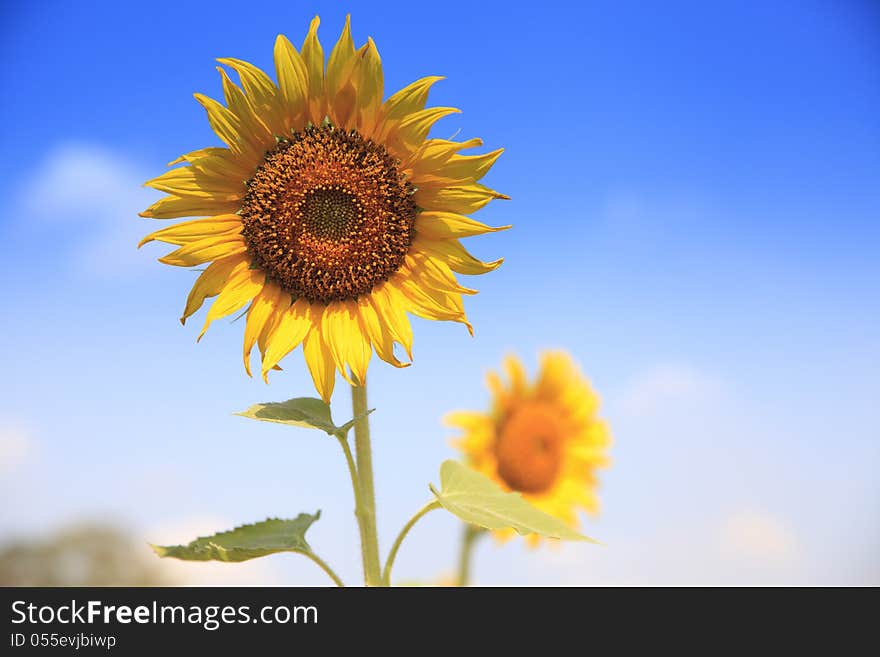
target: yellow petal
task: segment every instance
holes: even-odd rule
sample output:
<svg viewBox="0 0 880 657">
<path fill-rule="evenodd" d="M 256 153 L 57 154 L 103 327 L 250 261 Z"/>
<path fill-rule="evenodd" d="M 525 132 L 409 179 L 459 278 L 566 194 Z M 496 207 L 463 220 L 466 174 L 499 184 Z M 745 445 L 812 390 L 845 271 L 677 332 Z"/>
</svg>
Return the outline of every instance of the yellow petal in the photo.
<svg viewBox="0 0 880 657">
<path fill-rule="evenodd" d="M 504 358 L 503 365 L 511 384 L 511 388 L 513 393 L 519 396 L 523 395 L 528 388 L 527 377 L 525 370 L 521 361 L 515 355 L 511 354 Z"/>
<path fill-rule="evenodd" d="M 274 133 L 282 134 L 284 129 L 283 122 L 281 118 L 281 106 L 278 96 L 278 90 L 267 74 L 259 68 L 247 62 L 233 58 L 219 58 L 219 62 L 230 67 L 238 73 L 241 83 L 244 88 L 248 102 L 254 115 L 261 117 L 269 129 Z"/>
<path fill-rule="evenodd" d="M 462 214 L 470 214 L 477 211 L 494 199 L 510 199 L 505 195 L 498 193 L 479 183 L 473 183 L 450 185 L 441 184 L 433 185 L 423 185 L 416 191 L 415 198 L 418 205 L 425 210 L 444 211 Z"/>
<path fill-rule="evenodd" d="M 425 140 L 430 130 L 437 121 L 452 114 L 461 113 L 459 109 L 448 107 L 432 107 L 411 114 L 402 119 L 398 127 L 392 131 L 388 138 L 388 145 L 402 158 L 415 152 Z"/>
<path fill-rule="evenodd" d="M 362 327 L 379 357 L 386 362 L 398 368 L 406 367 L 411 364 L 399 361 L 394 354 L 394 339 L 389 327 L 384 324 L 377 313 L 369 296 L 363 296 L 358 299 L 357 304 Z"/>
<path fill-rule="evenodd" d="M 334 301 L 327 305 L 322 317 L 321 333 L 324 341 L 340 374 L 352 385 L 356 385 L 346 366 L 350 367 L 353 374 L 361 384 L 365 382 L 366 372 L 371 352 L 369 345 L 364 336 L 359 322 L 357 308 L 354 302 L 344 301 Z"/>
<path fill-rule="evenodd" d="M 491 420 L 483 413 L 468 411 L 454 411 L 446 414 L 443 418 L 443 424 L 452 427 L 460 428 L 466 431 L 470 431 L 476 429 L 482 429 Z"/>
<path fill-rule="evenodd" d="M 510 229 L 511 225 L 492 227 L 457 213 L 430 211 L 424 211 L 417 215 L 415 225 L 417 232 L 431 239 L 439 239 L 462 238 Z"/>
<path fill-rule="evenodd" d="M 207 112 L 209 123 L 216 134 L 223 141 L 235 152 L 241 152 L 240 135 L 240 122 L 238 118 L 232 111 L 215 100 L 197 92 L 194 96 Z"/>
<path fill-rule="evenodd" d="M 246 245 L 238 233 L 216 235 L 187 243 L 165 256 L 158 259 L 161 263 L 177 266 L 188 267 L 242 253 L 246 250 Z"/>
<path fill-rule="evenodd" d="M 229 109 L 238 119 L 239 135 L 249 146 L 253 151 L 262 152 L 274 145 L 274 135 L 259 115 L 255 113 L 244 93 L 238 86 L 234 84 L 222 67 L 216 67 L 221 76 L 224 95 Z"/>
<path fill-rule="evenodd" d="M 273 315 L 277 310 L 277 305 L 283 294 L 282 290 L 277 284 L 267 283 L 253 301 L 248 311 L 247 316 L 243 344 L 243 359 L 246 372 L 251 377 L 250 355 L 254 345 L 268 322 L 272 320 Z"/>
<path fill-rule="evenodd" d="M 320 22 L 319 16 L 315 16 L 312 20 L 302 47 L 302 56 L 308 75 L 307 97 L 308 115 L 313 124 L 318 125 L 323 121 L 326 112 L 324 100 L 324 56 L 322 47 L 318 39 L 317 32 Z"/>
<path fill-rule="evenodd" d="M 358 73 L 357 95 L 358 111 L 358 127 L 359 131 L 365 139 L 372 138 L 381 114 L 384 86 L 384 79 L 380 56 L 372 38 L 368 38 L 368 42 L 362 57 Z"/>
<path fill-rule="evenodd" d="M 210 177 L 226 179 L 233 189 L 242 189 L 245 183 L 252 175 L 255 168 L 244 159 L 225 149 L 221 149 L 221 153 L 206 156 L 193 161 L 189 168 Z"/>
<path fill-rule="evenodd" d="M 210 265 L 199 275 L 188 296 L 183 314 L 180 319 L 181 324 L 185 324 L 186 319 L 196 312 L 203 304 L 206 298 L 218 295 L 225 285 L 233 269 L 244 261 L 238 257 L 232 257 L 216 261 Z"/>
<path fill-rule="evenodd" d="M 168 166 L 172 166 L 184 162 L 188 162 L 192 163 L 201 158 L 218 155 L 229 152 L 228 148 L 218 147 L 206 147 L 208 148 L 199 149 L 192 151 L 177 158 L 169 163 Z"/>
<path fill-rule="evenodd" d="M 306 107 L 306 100 L 308 92 L 308 74 L 306 65 L 299 53 L 286 37 L 279 34 L 275 42 L 274 55 L 275 65 L 283 112 L 282 117 L 286 131 L 299 126 L 297 124 Z"/>
<path fill-rule="evenodd" d="M 441 166 L 429 173 L 437 179 L 477 181 L 485 175 L 504 151 L 503 148 L 485 154 L 469 156 L 454 154 Z"/>
<path fill-rule="evenodd" d="M 449 161 L 452 156 L 462 150 L 482 146 L 483 142 L 478 138 L 474 138 L 461 142 L 435 138 L 426 140 L 418 149 L 411 159 L 409 170 L 413 179 L 438 179 L 433 173 Z"/>
<path fill-rule="evenodd" d="M 310 305 L 306 299 L 301 298 L 282 311 L 266 339 L 266 347 L 262 363 L 262 374 L 265 381 L 268 371 L 271 369 L 302 342 L 312 326 L 311 318 Z"/>
<path fill-rule="evenodd" d="M 257 296 L 263 288 L 265 281 L 265 275 L 262 271 L 250 269 L 249 263 L 241 261 L 231 272 L 226 284 L 212 305 L 207 314 L 205 324 L 197 339 L 200 340 L 212 322 L 237 311 Z"/>
<path fill-rule="evenodd" d="M 303 343 L 303 351 L 305 359 L 317 391 L 326 404 L 330 402 L 335 383 L 335 369 L 333 359 L 323 341 L 320 330 L 320 316 L 315 317 L 313 313 L 311 321 L 312 326 Z"/>
<path fill-rule="evenodd" d="M 461 244 L 457 239 L 439 240 L 428 239 L 418 233 L 413 243 L 413 249 L 439 258 L 447 264 L 454 272 L 467 275 L 477 275 L 487 273 L 496 269 L 503 263 L 503 258 L 490 262 L 483 262 L 472 256 Z"/>
<path fill-rule="evenodd" d="M 350 300 L 345 303 L 348 310 L 355 319 L 348 342 L 348 348 L 346 358 L 348 364 L 359 385 L 366 384 L 368 367 L 372 354 L 371 343 L 361 320 L 356 300 Z"/>
<path fill-rule="evenodd" d="M 330 118 L 334 125 L 343 126 L 352 113 L 354 106 L 353 89 L 348 94 L 344 93 L 351 84 L 351 78 L 356 64 L 355 53 L 355 48 L 350 29 L 350 15 L 348 15 L 340 37 L 329 56 L 326 69 L 325 90 Z M 339 97 L 343 95 L 348 97 L 344 99 Z"/>
<path fill-rule="evenodd" d="M 452 292 L 469 295 L 477 294 L 477 291 L 460 285 L 450 267 L 442 260 L 436 257 L 417 252 L 405 255 L 405 262 L 411 271 L 421 279 L 422 284 L 444 292 Z"/>
<path fill-rule="evenodd" d="M 407 302 L 402 293 L 389 283 L 382 283 L 375 287 L 369 297 L 370 301 L 380 320 L 390 333 L 395 341 L 399 343 L 405 350 L 411 362 L 413 358 L 412 353 L 413 338 L 412 327 L 406 314 Z"/>
<path fill-rule="evenodd" d="M 146 236 L 139 242 L 138 247 L 155 240 L 176 245 L 180 245 L 200 239 L 223 234 L 241 232 L 241 223 L 239 215 L 220 215 L 211 218 L 186 221 L 154 232 Z"/>
<path fill-rule="evenodd" d="M 431 86 L 444 78 L 440 76 L 429 76 L 418 80 L 398 91 L 388 98 L 382 106 L 382 120 L 376 131 L 376 139 L 384 142 L 390 131 L 399 124 L 402 119 L 411 114 L 423 109 L 427 101 L 429 91 Z"/>
<path fill-rule="evenodd" d="M 144 211 L 138 214 L 143 217 L 161 219 L 176 218 L 190 216 L 213 216 L 221 214 L 230 214 L 236 212 L 241 204 L 237 201 L 227 201 L 205 198 L 168 196 L 157 201 Z"/>
<path fill-rule="evenodd" d="M 245 190 L 244 182 L 229 177 L 207 172 L 202 168 L 194 166 L 184 166 L 167 171 L 163 174 L 144 183 L 144 185 L 167 193 L 182 197 L 196 197 L 214 200 L 220 202 L 233 202 L 238 201 L 243 197 Z"/>
<path fill-rule="evenodd" d="M 473 330 L 471 324 L 467 321 L 460 295 L 455 293 L 449 293 L 441 292 L 421 284 L 416 280 L 415 275 L 411 275 L 400 280 L 399 288 L 409 303 L 409 310 L 414 314 L 429 320 L 452 321 L 464 324 L 473 336 Z"/>
</svg>

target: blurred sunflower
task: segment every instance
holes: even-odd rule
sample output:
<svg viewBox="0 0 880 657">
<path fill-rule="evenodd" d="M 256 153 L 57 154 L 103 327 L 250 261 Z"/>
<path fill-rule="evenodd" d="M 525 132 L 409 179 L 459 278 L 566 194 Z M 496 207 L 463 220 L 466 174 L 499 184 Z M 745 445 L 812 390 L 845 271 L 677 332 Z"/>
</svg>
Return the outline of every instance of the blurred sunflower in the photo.
<svg viewBox="0 0 880 657">
<path fill-rule="evenodd" d="M 498 230 L 466 217 L 494 199 L 508 198 L 478 183 L 503 151 L 467 156 L 459 152 L 483 144 L 478 138 L 461 142 L 426 138 L 434 122 L 459 110 L 446 107 L 425 108 L 429 88 L 441 77 L 424 77 L 383 100 L 383 72 L 373 39 L 355 49 L 348 20 L 326 63 L 314 18 L 300 52 L 283 36 L 278 36 L 273 50 L 277 84 L 255 66 L 232 57 L 217 60 L 237 73 L 241 87 L 219 66 L 226 105 L 197 93 L 194 98 L 206 109 L 209 123 L 226 146 L 205 148 L 183 155 L 168 166 L 182 164 L 145 184 L 168 194 L 140 214 L 152 218 L 206 217 L 173 225 L 146 236 L 140 245 L 156 240 L 178 247 L 159 261 L 185 268 L 210 263 L 198 277 L 187 299 L 182 323 L 215 295 L 199 339 L 213 321 L 247 307 L 243 354 L 247 374 L 254 345 L 260 349 L 263 377 L 300 343 L 316 388 L 326 402 L 331 398 L 337 369 L 350 383 L 364 382 L 372 352 L 396 367 L 408 366 L 394 355 L 394 343 L 401 345 L 412 361 L 412 332 L 407 313 L 429 319 L 461 322 L 472 332 L 463 307 L 462 295 L 476 292 L 458 284 L 455 274 L 482 274 L 496 269 L 503 261 L 481 262 L 465 250 L 458 239 Z"/>
<path fill-rule="evenodd" d="M 521 362 L 514 356 L 506 357 L 504 366 L 509 380 L 506 384 L 496 372 L 490 372 L 487 380 L 493 399 L 490 412 L 452 412 L 444 418 L 447 424 L 461 429 L 464 433 L 455 443 L 470 466 L 494 480 L 506 490 L 518 491 L 533 505 L 577 529 L 579 508 L 593 514 L 599 513 L 596 470 L 609 465 L 607 451 L 612 441 L 608 427 L 597 415 L 599 399 L 568 353 L 557 351 L 542 354 L 539 373 L 533 383 L 529 382 Z M 513 530 L 499 530 L 494 533 L 500 539 L 514 536 Z M 527 538 L 532 545 L 539 542 L 538 536 L 532 535 Z"/>
</svg>

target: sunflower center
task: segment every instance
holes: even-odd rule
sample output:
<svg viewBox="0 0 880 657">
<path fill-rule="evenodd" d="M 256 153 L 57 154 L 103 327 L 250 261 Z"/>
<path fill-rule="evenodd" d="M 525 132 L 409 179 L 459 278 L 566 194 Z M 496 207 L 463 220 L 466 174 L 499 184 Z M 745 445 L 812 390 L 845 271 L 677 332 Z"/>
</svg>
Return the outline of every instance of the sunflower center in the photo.
<svg viewBox="0 0 880 657">
<path fill-rule="evenodd" d="M 514 411 L 503 424 L 495 445 L 495 451 L 498 467 L 498 474 L 512 490 L 535 494 L 547 491 L 554 485 L 561 470 L 564 433 L 557 414 L 551 406 L 543 402 L 528 402 Z"/>
<path fill-rule="evenodd" d="M 400 268 L 412 242 L 417 209 L 413 197 L 414 187 L 403 178 L 396 162 L 381 145 L 364 139 L 355 131 L 345 131 L 328 124 L 294 133 L 266 154 L 264 162 L 248 182 L 241 210 L 244 238 L 247 242 L 254 266 L 263 269 L 269 278 L 295 297 L 323 303 L 352 299 L 365 294 Z"/>
</svg>

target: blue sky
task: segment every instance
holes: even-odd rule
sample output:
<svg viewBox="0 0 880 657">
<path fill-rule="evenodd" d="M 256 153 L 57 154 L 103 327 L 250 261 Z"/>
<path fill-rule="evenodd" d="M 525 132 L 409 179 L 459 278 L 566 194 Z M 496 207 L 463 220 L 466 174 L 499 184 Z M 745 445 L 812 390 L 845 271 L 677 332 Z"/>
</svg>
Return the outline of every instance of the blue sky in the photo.
<svg viewBox="0 0 880 657">
<path fill-rule="evenodd" d="M 473 252 L 487 259 L 505 256 L 503 268 L 467 283 L 482 291 L 466 305 L 477 332 L 472 340 L 461 327 L 415 320 L 416 362 L 404 372 L 374 362 L 371 382 L 381 534 L 386 548 L 397 529 L 424 500 L 441 460 L 452 455 L 439 419 L 448 409 L 485 407 L 484 373 L 513 350 L 533 368 L 540 348 L 565 347 L 576 356 L 602 396 L 615 437 L 614 467 L 603 474 L 603 515 L 585 526 L 608 547 L 569 546 L 532 554 L 517 543 L 477 551 L 478 583 L 880 583 L 880 454 L 876 402 L 880 395 L 880 11 L 869 2 L 669 3 L 445 3 L 436 7 L 411 3 L 151 3 L 148 9 L 102 3 L 5 3 L 0 10 L 0 134 L 2 277 L 7 282 L 2 354 L 7 374 L 0 383 L 0 531 L 4 535 L 41 533 L 81 518 L 115 518 L 148 540 L 185 540 L 196 531 L 322 508 L 311 542 L 353 582 L 359 574 L 350 496 L 338 446 L 316 434 L 250 423 L 229 414 L 252 403 L 313 393 L 298 352 L 268 386 L 245 377 L 240 364 L 241 325 L 218 325 L 196 346 L 197 327 L 177 322 L 193 274 L 156 264 L 159 249 L 133 247 L 153 224 L 136 216 L 156 195 L 139 186 L 178 154 L 216 142 L 192 93 L 221 94 L 214 58 L 236 56 L 271 70 L 272 43 L 280 31 L 300 44 L 311 16 L 321 14 L 324 47 L 333 43 L 349 10 L 357 43 L 373 35 L 383 59 L 387 91 L 429 74 L 445 75 L 430 102 L 460 107 L 464 113 L 443 120 L 434 134 L 483 137 L 487 149 L 506 148 L 487 181 L 513 198 L 480 212 L 486 223 L 515 224 L 512 231 L 468 240 Z M 454 520 L 433 513 L 414 531 L 397 562 L 400 577 L 436 576 L 451 567 L 457 535 Z M 204 580 L 324 583 L 312 565 L 279 555 L 261 564 L 205 571 Z M 333 403 L 341 419 L 349 407 L 341 385 Z"/>
</svg>

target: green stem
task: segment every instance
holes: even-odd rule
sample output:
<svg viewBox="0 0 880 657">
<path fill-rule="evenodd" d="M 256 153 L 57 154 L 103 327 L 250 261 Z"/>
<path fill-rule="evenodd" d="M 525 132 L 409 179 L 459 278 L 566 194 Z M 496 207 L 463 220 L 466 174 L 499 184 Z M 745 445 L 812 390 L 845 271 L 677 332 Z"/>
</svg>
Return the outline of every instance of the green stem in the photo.
<svg viewBox="0 0 880 657">
<path fill-rule="evenodd" d="M 334 582 L 339 587 L 345 587 L 344 583 L 326 562 L 325 562 L 319 557 L 313 553 L 305 550 L 302 554 L 311 560 L 321 568 Z"/>
<path fill-rule="evenodd" d="M 355 504 L 355 513 L 358 523 L 361 545 L 365 544 L 364 532 L 360 517 L 361 502 L 360 487 L 356 465 L 348 442 L 347 435 L 343 434 L 337 436 L 345 456 L 351 481 Z M 365 575 L 368 568 L 365 551 L 362 548 L 363 566 Z"/>
<path fill-rule="evenodd" d="M 440 508 L 440 504 L 435 500 L 424 505 L 404 526 L 398 535 L 387 558 L 384 569 L 382 578 L 384 586 L 390 586 L 391 571 L 398 551 L 403 541 L 411 529 L 417 521 L 429 512 L 435 509 Z"/>
<path fill-rule="evenodd" d="M 465 524 L 459 556 L 458 571 L 456 581 L 456 585 L 460 587 L 465 587 L 470 585 L 471 559 L 474 545 L 477 539 L 484 534 L 486 530 L 470 524 Z"/>
<path fill-rule="evenodd" d="M 367 586 L 382 586 L 379 556 L 371 449 L 367 403 L 366 385 L 352 386 L 352 404 L 354 417 L 359 418 L 354 426 L 355 440 L 355 449 L 359 487 L 359 502 L 356 511 L 362 534 L 362 547 L 364 562 L 365 582 Z"/>
</svg>

